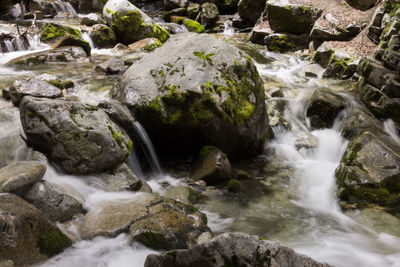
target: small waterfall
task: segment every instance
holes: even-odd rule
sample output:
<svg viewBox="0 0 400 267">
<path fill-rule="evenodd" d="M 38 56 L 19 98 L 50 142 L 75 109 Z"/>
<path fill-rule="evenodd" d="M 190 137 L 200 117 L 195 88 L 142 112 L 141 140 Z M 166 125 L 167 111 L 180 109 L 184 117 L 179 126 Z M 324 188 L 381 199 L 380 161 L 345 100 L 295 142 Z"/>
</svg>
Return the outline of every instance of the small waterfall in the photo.
<svg viewBox="0 0 400 267">
<path fill-rule="evenodd" d="M 397 129 L 395 124 L 394 124 L 393 120 L 389 119 L 384 122 L 384 130 L 396 143 L 400 145 L 400 138 L 398 129 Z"/>
<path fill-rule="evenodd" d="M 133 149 L 130 156 L 129 157 L 127 161 L 127 163 L 129 166 L 131 168 L 138 178 L 144 178 L 144 174 L 137 156 L 135 150 L 136 149 Z"/>
<path fill-rule="evenodd" d="M 6 52 L 14 52 L 15 50 L 13 45 L 11 41 L 9 40 L 4 40 L 3 42 L 4 46 L 5 44 Z"/>
<path fill-rule="evenodd" d="M 90 33 L 88 32 L 82 32 L 82 38 L 89 43 L 90 47 L 92 48 L 90 49 L 95 49 L 95 48 L 92 38 L 90 37 Z"/>
<path fill-rule="evenodd" d="M 57 12 L 57 15 L 63 15 L 69 17 L 76 17 L 78 14 L 69 2 L 65 2 L 61 0 L 55 0 L 52 4 L 54 8 Z"/>
<path fill-rule="evenodd" d="M 231 21 L 228 20 L 224 22 L 224 29 L 223 34 L 230 35 L 235 33 L 233 32 L 235 32 Z"/>
<path fill-rule="evenodd" d="M 162 170 L 156 153 L 153 145 L 147 133 L 140 123 L 138 122 L 134 122 L 133 126 L 135 129 L 139 139 L 138 141 L 153 172 L 153 173 L 157 174 L 161 174 Z"/>
</svg>

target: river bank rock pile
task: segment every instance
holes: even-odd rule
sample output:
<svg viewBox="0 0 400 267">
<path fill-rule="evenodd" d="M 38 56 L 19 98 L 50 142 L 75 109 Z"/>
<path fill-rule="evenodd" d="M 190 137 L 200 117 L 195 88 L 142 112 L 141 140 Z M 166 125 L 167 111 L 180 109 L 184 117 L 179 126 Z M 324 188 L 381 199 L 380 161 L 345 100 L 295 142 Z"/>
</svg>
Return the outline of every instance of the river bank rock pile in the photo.
<svg viewBox="0 0 400 267">
<path fill-rule="evenodd" d="M 272 0 L 186 1 L 70 0 L 68 5 L 49 0 L 30 0 L 25 8 L 19 1 L 5 0 L 0 9 L 0 18 L 8 21 L 58 18 L 60 8 L 67 16 L 74 15 L 69 5 L 84 13 L 96 12 L 83 17 L 78 27 L 47 21 L 32 25 L 49 49 L 13 58 L 5 65 L 18 69 L 48 65 L 64 68 L 75 63 L 79 73 L 81 64 L 96 63 L 92 77 L 110 77 L 114 79 L 109 99 L 91 105 L 67 93 L 76 86 L 73 81 L 54 79 L 51 75 L 17 80 L 2 89 L 2 98 L 10 101 L 9 112 L 0 110 L 0 126 L 17 119 L 20 123 L 13 136 L 26 151 L 24 158 L 12 157 L 0 160 L 0 265 L 23 266 L 39 263 L 68 249 L 76 238 L 58 224 L 79 219 L 79 237 L 88 240 L 100 236 L 115 237 L 122 233 L 128 234 L 130 242 L 138 242 L 163 254 L 147 256 L 146 266 L 327 266 L 279 244 L 242 233 L 226 233 L 215 237 L 208 225 L 207 216 L 195 206 L 208 185 L 223 188 L 227 193 L 240 197 L 247 195 L 246 180 L 258 183 L 252 174 L 238 167 L 240 162 L 258 156 L 273 136 L 270 123 L 285 124 L 281 101 L 267 103 L 265 83 L 261 77 L 253 60 L 247 53 L 226 41 L 209 34 L 228 27 L 250 32 L 250 42 L 265 46 L 270 52 L 282 53 L 306 50 L 308 59 L 325 68 L 323 78 L 350 79 L 358 82 L 353 94 L 355 102 L 359 100 L 366 106 L 355 108 L 347 98 L 326 88 L 315 90 L 305 106 L 310 129 L 332 128 L 341 117 L 340 129 L 349 144 L 336 171 L 338 195 L 342 201 L 360 207 L 376 204 L 396 213 L 400 202 L 400 146 L 382 131 L 382 120 L 391 119 L 397 127 L 400 123 L 400 4 L 394 1 L 350 0 L 324 7 L 320 1 Z M 186 185 L 170 189 L 161 197 L 128 165 L 130 157 L 141 152 L 136 123 L 143 125 L 162 158 L 172 157 L 172 165 L 178 169 L 182 161 L 187 177 Z M 98 178 L 106 191 L 127 191 L 131 197 L 122 201 L 101 201 L 90 207 L 82 198 L 62 192 L 43 177 L 51 164 L 57 171 L 87 179 Z M 92 50 L 104 48 L 135 56 L 124 60 L 115 57 L 98 64 L 91 56 Z M 0 34 L 1 51 L 10 52 L 7 44 L 17 48 L 16 40 L 27 35 Z M 370 38 L 360 55 L 349 54 L 356 39 Z M 297 142 L 298 150 L 317 146 L 310 135 Z M 372 43 L 377 49 L 373 57 L 360 58 Z M 142 10 L 160 7 L 164 10 L 158 18 Z M 270 94 L 282 97 L 283 93 L 278 90 Z M 350 16 L 341 20 L 341 10 Z M 346 51 L 336 51 L 346 43 Z M 31 30 L 20 21 L 22 28 Z"/>
</svg>

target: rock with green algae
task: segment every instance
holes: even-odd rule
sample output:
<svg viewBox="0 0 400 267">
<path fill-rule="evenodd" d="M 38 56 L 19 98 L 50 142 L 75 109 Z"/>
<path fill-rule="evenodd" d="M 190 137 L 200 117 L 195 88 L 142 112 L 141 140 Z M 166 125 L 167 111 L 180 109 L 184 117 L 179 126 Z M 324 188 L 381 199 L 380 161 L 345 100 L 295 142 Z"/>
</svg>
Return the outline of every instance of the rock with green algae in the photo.
<svg viewBox="0 0 400 267">
<path fill-rule="evenodd" d="M 91 29 L 90 36 L 92 39 L 93 43 L 96 48 L 113 48 L 116 44 L 116 36 L 112 29 L 109 27 L 105 25 L 101 24 L 95 24 L 97 25 L 93 25 Z"/>
<path fill-rule="evenodd" d="M 325 267 L 330 267 L 330 265 L 317 262 L 311 258 L 297 253 L 292 249 L 281 245 L 275 242 L 264 240 L 260 237 L 236 232 L 222 234 L 204 243 L 199 244 L 188 250 L 176 250 L 167 252 L 160 254 L 150 254 L 146 259 L 144 267 L 156 267 L 177 266 L 181 267 L 196 266 L 202 266 L 215 267 L 224 266 L 228 267 L 232 266 L 280 266 Z"/>
<path fill-rule="evenodd" d="M 56 100 L 26 96 L 20 101 L 20 113 L 22 125 L 31 146 L 47 155 L 49 159 L 57 163 L 67 173 L 81 174 L 96 173 L 106 171 L 125 161 L 131 152 L 132 146 L 132 142 L 125 132 L 117 125 L 111 121 L 105 112 L 97 107 L 74 101 L 69 101 L 64 99 Z"/>
<path fill-rule="evenodd" d="M 201 33 L 205 32 L 205 30 L 203 26 L 199 23 L 196 21 L 189 19 L 184 19 L 183 21 L 183 25 L 185 25 L 189 32 Z"/>
<path fill-rule="evenodd" d="M 112 97 L 119 100 L 130 108 L 137 120 L 143 124 L 159 152 L 171 155 L 193 154 L 198 152 L 204 145 L 216 145 L 229 155 L 236 158 L 257 154 L 260 150 L 269 131 L 268 116 L 266 112 L 265 95 L 262 81 L 251 59 L 242 51 L 228 44 L 209 35 L 190 33 L 175 35 L 166 43 L 131 66 L 123 75 L 120 86 L 113 88 Z"/>
<path fill-rule="evenodd" d="M 232 172 L 230 163 L 225 153 L 216 147 L 212 146 L 206 146 L 201 149 L 197 161 L 194 166 L 192 171 L 189 176 L 194 181 L 200 180 L 204 180 L 208 184 L 217 184 L 222 182 L 227 181 L 232 178 Z"/>
<path fill-rule="evenodd" d="M 57 227 L 57 226 L 48 220 L 45 215 L 32 205 L 18 197 L 12 194 L 5 193 L 0 195 L 0 225 L 2 226 L 0 232 L 0 258 L 3 260 L 12 260 L 16 266 L 25 266 L 41 262 L 61 252 L 72 244 L 71 240 L 66 237 Z"/>
<path fill-rule="evenodd" d="M 267 2 L 267 7 L 268 19 L 271 29 L 276 32 L 298 34 L 309 34 L 311 31 L 316 21 L 322 14 L 322 10 L 309 6 L 300 5 L 294 4 L 288 4 L 287 1 L 279 0 L 273 0 Z"/>
<path fill-rule="evenodd" d="M 300 35 L 291 34 L 287 33 L 276 33 L 269 35 L 265 36 L 264 41 L 264 43 L 270 51 L 280 53 L 299 50 L 300 49 L 304 49 L 308 47 L 309 39 L 308 35 L 304 34 Z"/>
<path fill-rule="evenodd" d="M 159 250 L 180 249 L 188 248 L 193 246 L 200 240 L 207 236 L 211 237 L 211 232 L 207 225 L 207 219 L 205 215 L 197 210 L 194 206 L 153 194 L 147 193 L 138 193 L 126 199 L 122 202 L 116 202 L 108 201 L 98 202 L 85 216 L 81 233 L 83 238 L 92 238 L 99 235 L 103 235 L 113 237 L 123 232 L 129 233 L 130 238 L 143 244 L 150 248 Z"/>
<path fill-rule="evenodd" d="M 157 24 L 143 12 L 127 0 L 109 0 L 104 7 L 103 11 L 103 15 L 107 20 L 108 23 L 115 33 L 117 37 L 117 41 L 127 45 L 145 38 L 156 38 L 163 42 L 165 42 L 170 36 L 168 32 Z"/>
<path fill-rule="evenodd" d="M 150 52 L 156 49 L 157 48 L 162 46 L 162 43 L 156 38 L 146 38 L 129 45 L 128 48 L 130 51 L 135 52 Z"/>
</svg>

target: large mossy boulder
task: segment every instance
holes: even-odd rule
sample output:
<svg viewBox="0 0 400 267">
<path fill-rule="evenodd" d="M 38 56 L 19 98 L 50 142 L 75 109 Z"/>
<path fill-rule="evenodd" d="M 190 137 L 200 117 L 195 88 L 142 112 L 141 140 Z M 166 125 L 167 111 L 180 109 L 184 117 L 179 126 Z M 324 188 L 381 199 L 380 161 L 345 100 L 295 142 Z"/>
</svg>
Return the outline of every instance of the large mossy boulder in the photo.
<svg viewBox="0 0 400 267">
<path fill-rule="evenodd" d="M 251 59 L 242 51 L 222 41 L 210 36 L 202 34 L 187 33 L 174 36 L 166 43 L 131 66 L 123 75 L 120 85 L 113 89 L 112 95 L 130 108 L 139 122 L 143 124 L 159 151 L 172 156 L 197 153 L 205 145 L 214 145 L 226 152 L 229 157 L 240 157 L 257 154 L 268 136 L 269 130 L 263 83 Z"/>
<path fill-rule="evenodd" d="M 41 41 L 51 45 L 55 48 L 67 46 L 77 46 L 83 48 L 87 55 L 90 55 L 91 49 L 90 44 L 82 38 L 82 35 L 80 31 L 74 28 L 67 26 L 57 24 L 53 23 L 48 23 L 44 25 L 44 26 L 40 36 Z"/>
<path fill-rule="evenodd" d="M 198 241 L 206 236 L 210 237 L 211 233 L 207 225 L 207 219 L 205 215 L 197 210 L 194 206 L 185 204 L 181 202 L 148 193 L 137 193 L 131 197 L 119 202 L 113 201 L 103 201 L 96 204 L 85 216 L 81 233 L 83 238 L 92 238 L 99 235 L 103 235 L 113 237 L 123 232 L 127 232 L 132 240 L 139 242 L 150 248 L 159 250 L 180 249 L 188 248 L 194 246 Z"/>
<path fill-rule="evenodd" d="M 51 222 L 36 208 L 27 202 L 12 194 L 5 193 L 0 195 L 0 259 L 5 260 L 12 260 L 16 266 L 28 266 L 40 262 L 61 252 L 66 248 L 70 246 L 72 242 Z"/>
<path fill-rule="evenodd" d="M 343 200 L 353 203 L 364 204 L 378 204 L 391 207 L 398 206 L 400 202 L 400 147 L 389 138 L 379 131 L 370 131 L 366 130 L 351 140 L 338 168 L 336 170 L 339 197 Z"/>
<path fill-rule="evenodd" d="M 288 5 L 286 1 L 279 0 L 267 1 L 267 6 L 268 18 L 271 29 L 276 32 L 298 34 L 309 34 L 311 31 L 316 21 L 322 14 L 322 10 L 313 7 L 301 5 L 290 4 Z"/>
<path fill-rule="evenodd" d="M 90 34 L 94 45 L 94 46 L 98 48 L 111 48 L 115 46 L 116 44 L 116 36 L 112 29 L 109 27 L 105 25 L 101 24 L 97 24 L 92 27 Z"/>
<path fill-rule="evenodd" d="M 172 251 L 157 255 L 151 254 L 146 258 L 145 267 L 179 267 L 202 266 L 214 267 L 221 266 L 277 266 L 310 267 L 329 267 L 330 265 L 314 261 L 312 258 L 296 253 L 293 249 L 283 246 L 278 243 L 271 241 L 263 240 L 259 237 L 242 233 L 232 232 L 234 233 L 224 233 L 204 243 L 187 250 L 182 250 Z"/>
<path fill-rule="evenodd" d="M 109 0 L 104 7 L 103 11 L 103 15 L 117 36 L 117 41 L 126 45 L 127 45 L 145 38 L 156 38 L 163 42 L 165 42 L 169 37 L 169 33 L 157 24 L 147 15 L 127 0 Z"/>
<path fill-rule="evenodd" d="M 36 149 L 48 155 L 50 159 L 60 165 L 63 170 L 69 173 L 82 174 L 101 172 L 105 171 L 125 161 L 129 155 L 132 148 L 132 142 L 123 130 L 109 119 L 106 113 L 97 107 L 73 101 L 44 99 L 25 96 L 20 103 L 21 121 L 29 143 Z"/>
</svg>

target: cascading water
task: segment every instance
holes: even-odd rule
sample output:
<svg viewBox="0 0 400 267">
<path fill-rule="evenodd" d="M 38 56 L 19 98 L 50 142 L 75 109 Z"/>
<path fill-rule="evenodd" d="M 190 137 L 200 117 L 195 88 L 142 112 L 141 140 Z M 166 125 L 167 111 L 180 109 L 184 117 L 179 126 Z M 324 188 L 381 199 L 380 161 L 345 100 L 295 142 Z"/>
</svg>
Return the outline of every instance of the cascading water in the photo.
<svg viewBox="0 0 400 267">
<path fill-rule="evenodd" d="M 75 10 L 69 2 L 65 2 L 61 0 L 55 0 L 52 4 L 56 11 L 57 11 L 58 15 L 65 15 L 73 17 L 75 17 L 77 16 L 77 12 Z"/>
<path fill-rule="evenodd" d="M 395 125 L 393 121 L 394 120 L 389 119 L 384 122 L 384 130 L 396 143 L 400 145 L 400 138 L 398 130 L 397 130 Z"/>
<path fill-rule="evenodd" d="M 8 53 L 9 52 L 14 52 L 15 50 L 13 45 L 11 41 L 10 40 L 7 40 L 3 41 L 3 42 Z"/>
<path fill-rule="evenodd" d="M 235 32 L 231 21 L 225 21 L 224 24 L 224 29 L 223 34 L 230 35 L 235 33 L 233 32 Z"/>
<path fill-rule="evenodd" d="M 95 49 L 95 48 L 92 38 L 90 37 L 90 33 L 88 32 L 82 32 L 82 38 L 89 43 L 90 47 L 92 48 L 90 49 Z"/>
</svg>

